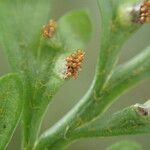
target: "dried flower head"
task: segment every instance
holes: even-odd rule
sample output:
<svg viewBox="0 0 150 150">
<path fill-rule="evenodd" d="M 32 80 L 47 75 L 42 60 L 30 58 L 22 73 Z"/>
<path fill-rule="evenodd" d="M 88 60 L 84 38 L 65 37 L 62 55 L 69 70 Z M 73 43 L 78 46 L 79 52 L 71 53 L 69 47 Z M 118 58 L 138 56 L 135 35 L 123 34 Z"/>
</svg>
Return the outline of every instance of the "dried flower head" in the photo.
<svg viewBox="0 0 150 150">
<path fill-rule="evenodd" d="M 150 1 L 145 1 L 141 6 L 140 11 L 140 15 L 139 19 L 140 23 L 149 23 L 150 21 Z"/>
<path fill-rule="evenodd" d="M 45 38 L 52 38 L 56 31 L 57 25 L 56 21 L 52 20 L 51 20 L 47 23 L 49 24 L 44 25 L 42 29 L 42 33 Z"/>
<path fill-rule="evenodd" d="M 81 65 L 84 59 L 85 53 L 81 50 L 80 49 L 78 50 L 69 56 L 65 59 L 66 63 L 66 67 L 67 67 L 65 75 L 66 80 L 67 79 L 73 77 L 75 79 L 77 78 L 78 74 L 78 73 L 81 69 Z"/>
</svg>

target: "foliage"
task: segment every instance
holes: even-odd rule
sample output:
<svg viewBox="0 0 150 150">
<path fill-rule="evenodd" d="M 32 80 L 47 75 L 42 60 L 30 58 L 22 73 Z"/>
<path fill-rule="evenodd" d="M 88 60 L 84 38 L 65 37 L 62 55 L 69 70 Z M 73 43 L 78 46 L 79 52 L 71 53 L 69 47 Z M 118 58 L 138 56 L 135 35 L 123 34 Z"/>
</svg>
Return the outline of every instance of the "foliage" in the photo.
<svg viewBox="0 0 150 150">
<path fill-rule="evenodd" d="M 92 26 L 87 10 L 81 10 L 70 12 L 65 15 L 57 21 L 57 27 L 53 37 L 49 38 L 44 38 L 42 31 L 42 26 L 50 20 L 50 7 L 51 2 L 48 0 L 14 0 L 13 2 L 9 0 L 0 0 L 0 40 L 1 46 L 6 53 L 14 74 L 7 75 L 1 78 L 0 83 L 0 102 L 6 111 L 5 115 L 0 116 L 1 123 L 0 128 L 0 142 L 0 150 L 2 150 L 6 147 L 9 140 L 12 135 L 21 115 L 22 122 L 23 138 L 22 150 L 55 150 L 64 149 L 70 144 L 78 139 L 87 137 L 116 136 L 130 134 L 148 133 L 150 128 L 149 115 L 149 102 L 141 106 L 131 106 L 111 116 L 109 120 L 98 121 L 98 117 L 102 115 L 115 100 L 125 92 L 140 82 L 150 77 L 150 47 L 148 47 L 139 54 L 124 64 L 117 65 L 121 47 L 128 38 L 141 27 L 142 24 L 138 22 L 132 22 L 131 18 L 133 17 L 131 13 L 126 13 L 126 7 L 134 7 L 135 3 L 141 5 L 140 0 L 98 0 L 98 4 L 100 8 L 102 18 L 102 22 L 101 42 L 99 56 L 96 70 L 92 85 L 77 105 L 72 108 L 69 113 L 51 128 L 46 131 L 41 135 L 39 135 L 40 126 L 45 112 L 53 97 L 61 86 L 67 81 L 63 70 L 66 66 L 65 59 L 72 54 L 78 49 L 84 49 L 90 39 L 92 31 Z M 148 112 L 145 115 L 140 111 Z M 6 98 L 7 103 L 3 103 Z"/>
<path fill-rule="evenodd" d="M 22 85 L 20 80 L 17 76 L 16 74 L 10 74 L 3 77 L 1 77 L 0 80 L 0 149 L 5 149 L 5 148 L 9 141 L 15 129 L 16 125 L 18 122 L 19 121 L 22 110 L 22 105 L 23 101 L 22 96 Z"/>
</svg>

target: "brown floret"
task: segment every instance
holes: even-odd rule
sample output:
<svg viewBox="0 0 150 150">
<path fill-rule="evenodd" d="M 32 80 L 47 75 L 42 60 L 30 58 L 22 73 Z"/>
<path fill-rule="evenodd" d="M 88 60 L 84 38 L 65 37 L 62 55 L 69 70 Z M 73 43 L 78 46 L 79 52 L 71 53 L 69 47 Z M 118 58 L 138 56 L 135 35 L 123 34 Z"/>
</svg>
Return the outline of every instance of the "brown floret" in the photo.
<svg viewBox="0 0 150 150">
<path fill-rule="evenodd" d="M 141 6 L 140 11 L 140 15 L 139 19 L 140 23 L 149 23 L 150 21 L 150 1 L 145 1 Z"/>
<path fill-rule="evenodd" d="M 44 25 L 42 29 L 42 33 L 43 37 L 48 38 L 52 38 L 54 35 L 56 31 L 57 25 L 56 21 L 52 20 L 51 20 L 47 23 L 49 24 Z"/>
<path fill-rule="evenodd" d="M 78 74 L 78 73 L 81 69 L 81 65 L 84 59 L 85 54 L 82 50 L 78 50 L 72 54 L 65 59 L 66 61 L 66 66 L 67 68 L 65 76 L 66 79 L 73 77 L 75 79 L 77 78 Z"/>
</svg>

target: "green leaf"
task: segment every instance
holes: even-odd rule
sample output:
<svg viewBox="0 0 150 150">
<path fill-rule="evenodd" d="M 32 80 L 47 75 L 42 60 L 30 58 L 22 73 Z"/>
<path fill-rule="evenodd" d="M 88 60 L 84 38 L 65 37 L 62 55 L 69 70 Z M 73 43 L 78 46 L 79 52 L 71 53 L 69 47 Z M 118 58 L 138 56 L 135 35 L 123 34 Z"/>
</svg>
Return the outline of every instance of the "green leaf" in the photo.
<svg viewBox="0 0 150 150">
<path fill-rule="evenodd" d="M 106 94 L 106 99 L 105 104 L 110 104 L 116 100 L 116 98 L 117 98 L 139 83 L 140 82 L 147 79 L 147 81 L 150 77 L 150 46 L 149 46 L 146 48 L 136 56 L 127 62 L 123 64 L 122 64 L 115 68 L 110 79 L 110 80 L 104 88 L 103 90 Z M 108 94 L 108 93 L 112 93 L 113 94 Z M 103 107 L 105 107 L 104 105 Z"/>
<path fill-rule="evenodd" d="M 79 138 L 88 137 L 103 137 L 112 136 L 129 135 L 144 134 L 149 134 L 150 132 L 150 101 L 148 101 L 142 105 L 140 104 L 133 105 L 124 109 L 113 114 L 108 118 L 106 120 L 106 118 L 99 120 L 96 121 L 90 124 L 85 125 L 85 126 L 78 129 L 73 133 L 71 134 L 74 136 Z"/>
<path fill-rule="evenodd" d="M 59 20 L 59 24 L 58 29 L 59 35 L 61 40 L 64 41 L 65 47 L 66 45 L 66 50 L 70 50 L 71 51 L 84 48 L 86 47 L 84 46 L 88 43 L 91 36 L 92 31 L 91 30 L 91 22 L 90 20 L 87 12 L 83 10 L 79 10 L 81 11 L 74 11 L 69 13 L 65 15 Z"/>
<path fill-rule="evenodd" d="M 133 141 L 122 141 L 118 142 L 107 148 L 106 150 L 142 150 L 142 146 L 138 143 Z"/>
<path fill-rule="evenodd" d="M 44 23 L 49 19 L 50 11 L 50 4 L 48 0 L 45 0 L 41 2 L 40 0 L 34 1 L 36 0 L 30 1 L 18 1 L 16 0 L 12 2 L 12 1 L 7 0 L 5 1 L 1 0 L 0 3 L 0 21 L 1 19 L 0 28 L 0 43 L 2 48 L 4 49 L 8 56 L 10 63 L 14 70 L 23 70 L 23 67 L 27 60 L 26 59 L 30 56 L 26 54 L 34 51 L 34 49 L 37 49 L 41 34 L 41 28 Z"/>
<path fill-rule="evenodd" d="M 6 76 L 0 78 L 0 150 L 4 150 L 6 147 L 9 141 L 10 140 L 15 129 L 19 120 L 22 110 L 23 103 L 22 92 L 22 85 L 20 81 L 20 80 L 16 74 L 10 74 Z"/>
</svg>

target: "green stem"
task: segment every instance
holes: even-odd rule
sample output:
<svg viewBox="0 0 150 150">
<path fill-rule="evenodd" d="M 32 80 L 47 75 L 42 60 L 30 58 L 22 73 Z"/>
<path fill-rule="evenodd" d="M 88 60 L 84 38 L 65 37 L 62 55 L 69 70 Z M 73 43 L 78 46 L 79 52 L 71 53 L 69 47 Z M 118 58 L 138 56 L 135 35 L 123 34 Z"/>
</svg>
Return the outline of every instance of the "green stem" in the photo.
<svg viewBox="0 0 150 150">
<path fill-rule="evenodd" d="M 73 139 L 69 139 L 68 136 L 67 138 L 64 131 L 66 130 L 53 129 L 55 130 L 50 130 L 48 134 L 49 134 L 49 138 L 45 140 L 44 134 L 40 139 L 41 141 L 43 137 L 44 141 L 39 143 L 37 143 L 35 144 L 35 148 L 33 149 L 40 150 L 63 150 L 74 141 Z"/>
<path fill-rule="evenodd" d="M 22 146 L 23 150 L 30 150 L 32 149 L 37 138 L 43 117 L 48 107 L 48 105 L 59 88 L 64 82 L 65 81 L 60 79 L 56 76 L 51 76 L 49 83 L 48 81 L 46 88 L 45 86 L 43 87 L 45 92 L 43 93 L 41 88 L 37 89 L 37 91 L 36 92 L 34 88 L 34 92 L 29 83 L 26 85 L 30 87 L 25 88 L 29 90 L 27 91 L 26 95 L 26 98 L 24 106 L 23 119 L 23 141 Z"/>
<path fill-rule="evenodd" d="M 121 24 L 120 18 L 118 16 L 122 15 L 118 11 L 118 9 L 123 6 L 124 6 L 124 12 L 126 8 L 126 7 L 123 5 L 127 3 L 132 6 L 133 5 L 139 1 L 137 0 L 131 0 L 133 1 L 127 0 L 123 0 L 121 1 L 117 0 L 111 1 L 113 0 L 98 0 L 98 3 L 101 14 L 101 22 L 102 30 L 100 34 L 101 36 L 100 44 L 101 42 L 99 57 L 98 65 L 97 70 L 97 79 L 98 77 L 97 86 L 100 91 L 107 82 L 112 73 L 112 72 L 116 65 L 118 61 L 119 56 L 121 51 L 121 48 L 124 43 L 134 32 L 138 30 L 141 26 L 136 24 L 131 24 L 131 23 L 128 25 Z"/>
<path fill-rule="evenodd" d="M 38 49 L 37 52 L 37 60 L 40 60 L 41 52 L 43 44 L 43 37 L 40 38 Z"/>
<path fill-rule="evenodd" d="M 24 115 L 23 125 L 22 129 L 23 129 L 22 150 L 32 150 L 35 142 L 37 139 L 39 131 L 41 124 L 42 118 L 43 117 L 39 116 L 39 119 L 35 120 L 31 118 L 38 118 L 32 114 L 34 113 L 32 112 L 33 113 L 29 112 L 24 112 L 25 116 Z M 26 110 L 31 111 L 31 110 L 26 109 Z M 36 113 L 38 112 L 33 112 Z"/>
</svg>

